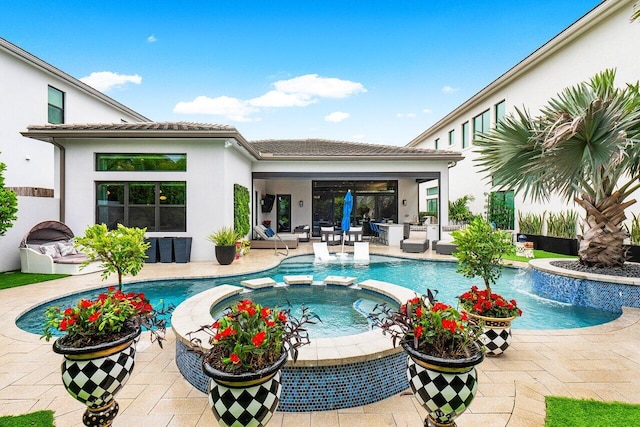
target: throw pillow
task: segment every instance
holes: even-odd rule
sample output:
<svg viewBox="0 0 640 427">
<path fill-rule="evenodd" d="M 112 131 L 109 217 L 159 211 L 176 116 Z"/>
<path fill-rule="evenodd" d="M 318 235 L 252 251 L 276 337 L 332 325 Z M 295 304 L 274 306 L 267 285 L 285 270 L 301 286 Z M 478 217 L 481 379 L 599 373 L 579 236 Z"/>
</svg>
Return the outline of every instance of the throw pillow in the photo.
<svg viewBox="0 0 640 427">
<path fill-rule="evenodd" d="M 72 242 L 57 242 L 56 246 L 62 257 L 69 255 L 73 255 L 77 254 L 77 250 L 74 247 Z"/>
<path fill-rule="evenodd" d="M 44 245 L 40 246 L 40 252 L 53 258 L 57 258 L 60 257 L 60 253 L 55 245 Z"/>
<path fill-rule="evenodd" d="M 265 230 L 265 234 L 269 237 L 273 237 L 275 235 L 274 231 L 270 228 L 268 228 Z"/>
</svg>

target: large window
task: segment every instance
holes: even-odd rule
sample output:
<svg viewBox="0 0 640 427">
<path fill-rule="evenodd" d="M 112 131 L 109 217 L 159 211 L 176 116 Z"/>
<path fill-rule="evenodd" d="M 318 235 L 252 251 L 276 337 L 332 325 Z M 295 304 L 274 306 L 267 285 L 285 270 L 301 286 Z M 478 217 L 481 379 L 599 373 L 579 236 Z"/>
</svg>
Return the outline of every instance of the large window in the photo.
<svg viewBox="0 0 640 427">
<path fill-rule="evenodd" d="M 469 146 L 469 122 L 464 122 L 462 125 L 461 129 L 462 137 L 462 148 L 468 148 Z"/>
<path fill-rule="evenodd" d="M 64 124 L 64 92 L 61 91 L 53 87 L 48 86 L 48 123 L 55 124 Z"/>
<path fill-rule="evenodd" d="M 186 171 L 186 154 L 158 154 L 114 153 L 98 153 L 96 156 L 96 171 L 103 171 Z"/>
<path fill-rule="evenodd" d="M 186 182 L 102 182 L 97 184 L 96 193 L 96 223 L 105 223 L 109 229 L 116 229 L 118 222 L 129 227 L 147 228 L 148 232 L 181 232 L 186 231 Z"/>
<path fill-rule="evenodd" d="M 490 125 L 490 110 L 486 110 L 486 111 L 477 116 L 473 120 L 473 134 L 474 138 L 480 133 L 488 132 Z"/>
<path fill-rule="evenodd" d="M 455 144 L 455 130 L 450 130 L 448 136 L 448 140 L 449 146 L 451 146 Z"/>
<path fill-rule="evenodd" d="M 426 209 L 427 215 L 431 216 L 438 217 L 438 205 L 439 191 L 439 187 L 431 187 L 426 189 Z"/>
</svg>

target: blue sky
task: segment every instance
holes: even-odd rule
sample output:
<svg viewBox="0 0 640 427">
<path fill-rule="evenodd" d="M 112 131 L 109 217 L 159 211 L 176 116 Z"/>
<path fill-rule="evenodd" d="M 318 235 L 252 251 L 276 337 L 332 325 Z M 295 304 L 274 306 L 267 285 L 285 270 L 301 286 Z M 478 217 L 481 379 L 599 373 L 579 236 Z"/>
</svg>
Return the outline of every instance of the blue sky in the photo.
<svg viewBox="0 0 640 427">
<path fill-rule="evenodd" d="M 530 0 L 316 1 L 100 1 L 92 2 L 66 1 L 55 3 L 36 0 L 3 2 L 0 20 L 0 36 L 156 121 L 193 121 L 233 125 L 248 139 L 322 138 L 399 145 L 405 144 L 597 5 L 598 0 Z"/>
</svg>

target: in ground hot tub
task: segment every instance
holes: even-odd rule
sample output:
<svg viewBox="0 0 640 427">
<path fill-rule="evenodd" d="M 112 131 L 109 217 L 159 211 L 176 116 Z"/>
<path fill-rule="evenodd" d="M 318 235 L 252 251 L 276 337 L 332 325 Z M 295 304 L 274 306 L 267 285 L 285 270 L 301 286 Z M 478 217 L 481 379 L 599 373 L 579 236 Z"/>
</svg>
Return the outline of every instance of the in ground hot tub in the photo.
<svg viewBox="0 0 640 427">
<path fill-rule="evenodd" d="M 399 347 L 393 347 L 389 336 L 384 335 L 378 329 L 348 335 L 317 338 L 310 332 L 311 344 L 300 348 L 298 360 L 295 364 L 290 360 L 282 371 L 282 394 L 278 410 L 289 412 L 304 412 L 329 410 L 359 406 L 382 400 L 407 389 L 406 366 L 406 356 Z M 254 299 L 262 304 L 258 293 L 255 299 L 245 288 L 228 285 L 222 285 L 196 295 L 186 300 L 175 309 L 172 318 L 172 327 L 176 335 L 176 362 L 181 373 L 197 389 L 206 394 L 208 379 L 201 371 L 202 356 L 189 350 L 189 338 L 187 334 L 203 325 L 213 324 L 212 309 L 222 303 L 226 306 L 230 305 L 229 298 L 242 293 L 242 298 Z M 340 298 L 341 294 L 361 292 L 365 300 L 367 295 L 388 298 L 398 304 L 415 296 L 414 292 L 402 287 L 374 280 L 368 280 L 347 289 L 340 286 L 312 285 L 297 285 L 286 288 L 287 293 L 300 289 L 302 293 L 324 288 L 319 294 L 329 292 L 332 298 Z M 354 316 L 365 316 L 356 306 Z M 207 343 L 208 335 L 203 334 L 202 341 Z M 276 291 L 286 289 L 276 287 Z"/>
</svg>

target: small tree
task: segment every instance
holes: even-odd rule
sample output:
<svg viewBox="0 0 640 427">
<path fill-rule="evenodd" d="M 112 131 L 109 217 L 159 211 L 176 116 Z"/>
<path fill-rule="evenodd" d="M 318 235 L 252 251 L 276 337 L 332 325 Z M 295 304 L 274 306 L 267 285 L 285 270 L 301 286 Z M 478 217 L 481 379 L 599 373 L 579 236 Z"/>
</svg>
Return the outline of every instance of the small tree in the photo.
<svg viewBox="0 0 640 427">
<path fill-rule="evenodd" d="M 12 227 L 14 222 L 17 218 L 16 214 L 18 210 L 17 205 L 17 196 L 14 192 L 5 188 L 4 178 L 3 173 L 6 168 L 5 164 L 0 162 L 0 236 L 5 235 L 7 229 Z"/>
<path fill-rule="evenodd" d="M 474 201 L 475 199 L 473 195 L 466 195 L 459 198 L 454 201 L 449 201 L 449 219 L 459 222 L 470 222 L 475 216 L 468 207 L 468 203 Z"/>
<path fill-rule="evenodd" d="M 97 224 L 85 230 L 85 235 L 76 239 L 76 246 L 80 247 L 89 257 L 84 266 L 93 261 L 99 261 L 105 269 L 102 273 L 102 279 L 106 280 L 111 273 L 118 273 L 118 289 L 122 291 L 122 277 L 129 274 L 133 276 L 137 275 L 144 265 L 144 261 L 146 257 L 146 251 L 151 245 L 143 240 L 147 228 L 128 228 L 119 223 L 116 230 L 108 230 L 106 224 Z"/>
<path fill-rule="evenodd" d="M 491 224 L 480 218 L 475 218 L 466 229 L 457 230 L 452 232 L 453 241 L 457 248 L 455 254 L 458 260 L 457 272 L 468 278 L 481 277 L 489 294 L 491 294 L 491 285 L 495 283 L 501 275 L 503 266 L 501 259 L 503 255 L 515 253 L 515 248 L 511 241 L 511 235 L 505 231 L 494 229 Z"/>
</svg>

